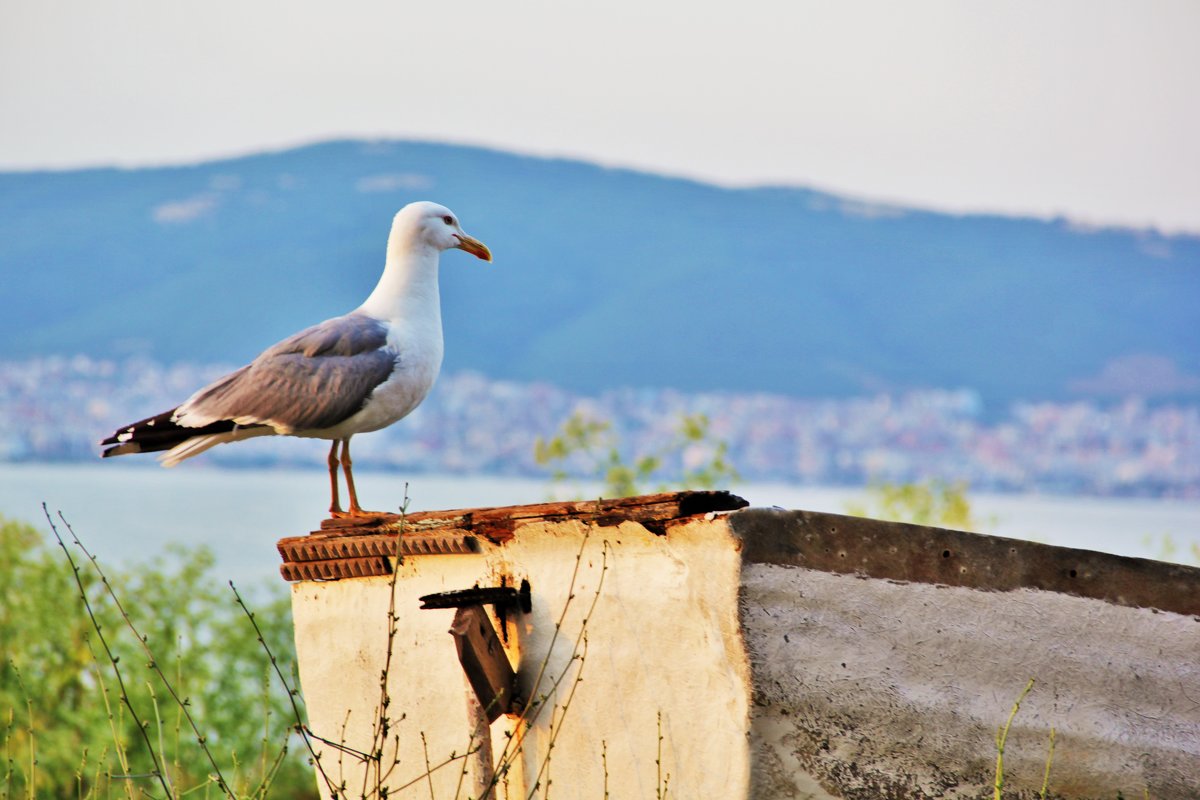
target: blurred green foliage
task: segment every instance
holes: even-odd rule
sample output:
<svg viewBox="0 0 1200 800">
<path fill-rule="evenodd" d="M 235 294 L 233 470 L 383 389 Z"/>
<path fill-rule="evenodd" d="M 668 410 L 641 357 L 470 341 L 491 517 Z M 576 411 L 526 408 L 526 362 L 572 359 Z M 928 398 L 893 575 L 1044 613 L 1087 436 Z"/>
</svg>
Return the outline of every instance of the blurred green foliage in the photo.
<svg viewBox="0 0 1200 800">
<path fill-rule="evenodd" d="M 985 522 L 975 518 L 967 492 L 968 488 L 965 482 L 948 483 L 940 480 L 932 480 L 927 482 L 899 484 L 883 482 L 869 485 L 865 502 L 847 504 L 847 511 L 850 515 L 976 532 L 980 532 Z"/>
<path fill-rule="evenodd" d="M 1142 538 L 1142 543 L 1145 548 L 1153 553 L 1152 557 L 1161 561 L 1193 565 L 1200 565 L 1200 545 L 1194 542 L 1190 543 L 1186 551 L 1182 551 L 1174 537 L 1165 533 L 1157 536 L 1150 534 L 1145 534 Z"/>
<path fill-rule="evenodd" d="M 578 411 L 566 420 L 556 435 L 547 440 L 539 436 L 535 443 L 535 459 L 540 466 L 554 465 L 551 479 L 559 485 L 573 475 L 583 475 L 603 482 L 602 496 L 610 498 L 628 497 L 648 492 L 654 479 L 668 463 L 678 462 L 682 471 L 679 481 L 653 484 L 654 490 L 713 489 L 719 485 L 737 479 L 738 474 L 728 459 L 728 444 L 723 441 L 711 441 L 709 419 L 705 414 L 682 415 L 674 439 L 658 453 L 642 454 L 627 460 L 621 452 L 620 443 L 611 422 L 591 419 Z"/>
<path fill-rule="evenodd" d="M 965 481 L 949 483 L 938 480 L 932 480 L 927 482 L 902 484 L 876 483 L 869 485 L 865 501 L 847 504 L 846 509 L 850 515 L 976 532 L 983 532 L 986 528 L 995 526 L 995 519 L 990 517 L 980 518 L 974 513 Z M 1158 536 L 1147 534 L 1142 537 L 1142 544 L 1156 560 L 1186 564 L 1200 564 L 1200 546 L 1192 542 L 1185 553 L 1169 533 Z"/>
<path fill-rule="evenodd" d="M 149 666 L 146 654 L 105 590 L 97 570 L 76 546 L 68 543 L 100 628 L 117 658 L 115 666 L 106 656 L 63 552 L 32 525 L 0 519 L 0 585 L 5 587 L 0 622 L 0 798 L 89 798 L 161 796 L 162 790 L 145 740 L 150 739 L 175 797 L 199 788 L 194 796 L 220 796 L 211 765 L 160 676 Z M 165 675 L 198 721 L 207 746 L 233 793 L 240 797 L 316 797 L 313 771 L 295 742 L 286 753 L 294 720 L 286 692 L 270 680 L 268 657 L 229 588 L 212 575 L 213 557 L 209 549 L 176 547 L 150 562 L 125 568 L 104 567 L 104 574 Z M 255 619 L 285 672 L 295 673 L 290 606 L 285 588 L 272 583 L 252 588 Z M 128 696 L 149 735 L 143 736 L 123 703 L 115 669 L 120 670 Z"/>
</svg>

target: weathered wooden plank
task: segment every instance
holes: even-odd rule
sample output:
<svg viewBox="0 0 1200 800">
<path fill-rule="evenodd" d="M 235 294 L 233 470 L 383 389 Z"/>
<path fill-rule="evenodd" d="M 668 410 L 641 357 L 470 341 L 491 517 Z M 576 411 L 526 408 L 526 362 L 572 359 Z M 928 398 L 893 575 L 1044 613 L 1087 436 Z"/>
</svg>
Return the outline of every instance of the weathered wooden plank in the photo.
<svg viewBox="0 0 1200 800">
<path fill-rule="evenodd" d="M 515 702 L 516 675 L 501 644 L 490 619 L 482 606 L 472 605 L 458 608 L 450 628 L 462 667 L 489 723 L 503 715 L 519 710 Z"/>
<path fill-rule="evenodd" d="M 525 505 L 412 512 L 402 516 L 398 514 L 383 514 L 354 518 L 340 518 L 324 520 L 316 534 L 335 535 L 369 533 L 393 528 L 402 524 L 419 530 L 428 527 L 451 527 L 492 529 L 505 539 L 518 522 L 534 520 L 560 521 L 564 519 L 584 518 L 602 524 L 611 520 L 613 525 L 618 520 L 664 520 L 713 511 L 731 511 L 747 506 L 746 500 L 724 491 L 690 491 L 644 495 L 635 497 L 576 501 L 556 501 Z"/>
<path fill-rule="evenodd" d="M 298 565 L 282 573 L 289 580 L 323 580 L 357 576 L 369 559 L 374 571 L 360 574 L 387 574 L 387 559 L 397 555 L 426 555 L 476 552 L 478 536 L 498 544 L 511 540 L 520 526 L 537 522 L 551 523 L 575 520 L 598 526 L 615 526 L 625 522 L 637 522 L 659 536 L 674 522 L 697 514 L 740 509 L 748 505 L 744 499 L 725 491 L 697 491 L 653 494 L 626 498 L 550 502 L 512 506 L 413 512 L 405 515 L 385 514 L 325 520 L 321 529 L 304 536 L 282 538 L 277 546 L 285 565 Z M 344 562 L 352 565 L 344 568 L 336 565 Z"/>
</svg>

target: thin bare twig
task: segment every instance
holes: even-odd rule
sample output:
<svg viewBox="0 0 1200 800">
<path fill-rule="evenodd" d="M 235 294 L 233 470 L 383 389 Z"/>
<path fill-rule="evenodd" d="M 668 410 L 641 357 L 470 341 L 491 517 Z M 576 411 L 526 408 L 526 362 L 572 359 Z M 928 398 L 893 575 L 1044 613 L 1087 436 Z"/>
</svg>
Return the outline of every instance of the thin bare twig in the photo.
<svg viewBox="0 0 1200 800">
<path fill-rule="evenodd" d="M 154 713 L 155 721 L 158 737 L 160 752 L 166 753 L 165 743 L 163 739 L 163 725 L 156 696 L 151 682 L 147 680 L 145 684 L 149 693 Z M 171 785 L 169 770 L 165 770 L 164 779 L 170 787 Z M 173 786 L 168 796 L 174 797 Z"/>
<path fill-rule="evenodd" d="M 84 638 L 91 656 L 93 673 L 100 688 L 114 746 L 114 750 L 123 773 L 127 773 L 130 769 L 126 749 L 119 733 L 115 714 L 110 701 L 110 691 L 101 671 L 99 659 L 92 644 L 90 635 L 85 634 Z M 122 785 L 129 800 L 133 800 L 133 786 L 126 781 Z"/>
<path fill-rule="evenodd" d="M 434 790 L 432 779 L 432 770 L 429 758 L 427 740 L 423 730 L 420 734 L 423 748 L 424 762 L 426 769 L 425 775 L 428 780 L 429 791 L 430 795 L 430 800 L 436 800 Z"/>
<path fill-rule="evenodd" d="M 267 643 L 260 627 L 232 580 L 228 582 L 237 603 L 250 622 L 260 645 L 266 653 L 270 662 L 288 697 L 296 723 L 295 729 L 300 735 L 312 759 L 314 766 L 329 790 L 332 798 L 339 798 L 339 790 L 325 772 L 320 761 L 320 757 L 312 746 L 310 738 L 320 738 L 314 736 L 305 724 L 304 717 L 296 700 L 299 691 L 292 687 L 283 672 L 273 651 Z"/>
<path fill-rule="evenodd" d="M 138 631 L 95 557 L 86 547 L 75 533 L 60 510 L 58 516 L 72 537 L 74 543 L 86 556 L 99 576 L 106 592 L 149 660 L 148 666 L 158 677 L 184 715 L 196 737 L 197 742 L 212 768 L 218 788 L 228 796 L 233 797 L 233 793 L 225 779 L 211 750 L 207 745 L 207 738 L 201 731 L 189 708 L 190 704 L 189 699 L 180 697 L 173 684 L 159 666 L 157 658 L 149 646 L 147 638 Z M 173 796 L 164 773 L 161 779 L 169 796 Z M 163 771 L 156 762 L 156 768 Z"/>
<path fill-rule="evenodd" d="M 146 726 L 131 703 L 119 665 L 119 658 L 113 652 L 104 634 L 82 581 L 80 568 L 68 548 L 45 503 L 42 503 L 43 512 L 60 547 L 68 559 L 79 594 L 97 637 L 100 641 L 117 680 L 120 691 L 120 699 L 128 710 L 144 742 L 154 767 L 154 774 L 168 797 L 172 796 L 169 785 L 164 777 L 159 755 L 155 750 Z M 72 536 L 79 542 L 72 531 Z"/>
<path fill-rule="evenodd" d="M 664 778 L 662 772 L 662 743 L 664 739 L 662 732 L 662 714 L 661 709 L 657 713 L 657 736 L 656 767 L 657 772 L 656 785 L 656 800 L 666 800 L 668 791 L 669 773 Z"/>
<path fill-rule="evenodd" d="M 454 754 L 437 764 L 427 768 L 426 771 L 412 779 L 390 790 L 391 793 L 401 792 L 427 779 L 434 773 L 459 760 L 468 758 L 475 753 L 474 749 L 460 754 Z"/>
<path fill-rule="evenodd" d="M 541 663 L 530 694 L 531 699 L 514 725 L 518 732 L 509 737 L 496 769 L 493 784 L 507 775 L 508 770 L 522 749 L 526 737 L 532 725 L 537 720 L 545 706 L 545 699 L 555 695 L 569 671 L 570 664 L 581 658 L 581 642 L 586 653 L 586 631 L 602 590 L 607 570 L 608 542 L 603 543 L 600 576 L 590 604 L 581 621 L 580 628 L 575 638 L 568 664 L 552 683 L 539 701 L 537 695 L 556 642 L 561 632 L 568 611 L 575 597 L 575 587 L 582 562 L 582 558 L 591 533 L 590 529 L 584 533 L 568 588 L 567 599 L 560 614 L 544 658 Z M 563 707 L 564 716 L 580 680 L 583 662 L 581 661 L 576 680 Z M 552 724 L 552 742 L 557 735 Z M 539 782 L 535 778 L 534 785 L 535 791 Z M 540 767 L 538 776 L 543 772 Z"/>
<path fill-rule="evenodd" d="M 570 607 L 575 596 L 574 591 L 581 565 L 583 553 L 591 534 L 589 529 L 584 533 L 568 587 L 566 600 L 560 613 L 546 651 L 546 655 L 541 662 L 529 693 L 529 699 L 514 725 L 514 732 L 508 739 L 497 763 L 496 773 L 497 777 L 507 772 L 509 766 L 521 750 L 530 725 L 537 719 L 545 705 L 544 699 L 553 693 L 566 674 L 566 669 L 552 685 L 549 691 L 539 700 L 538 692 Z"/>
<path fill-rule="evenodd" d="M 607 763 L 607 745 L 606 740 L 602 740 L 602 758 L 603 780 L 603 794 L 604 800 L 609 800 L 609 790 L 608 785 L 609 777 Z"/>
</svg>

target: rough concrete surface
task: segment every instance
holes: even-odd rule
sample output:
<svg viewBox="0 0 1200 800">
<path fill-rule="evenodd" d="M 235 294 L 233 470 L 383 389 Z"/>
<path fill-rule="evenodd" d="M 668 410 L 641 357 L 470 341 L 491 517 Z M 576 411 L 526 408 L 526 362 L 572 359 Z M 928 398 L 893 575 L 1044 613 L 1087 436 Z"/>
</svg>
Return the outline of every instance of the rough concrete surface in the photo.
<svg viewBox="0 0 1200 800">
<path fill-rule="evenodd" d="M 1001 592 L 874 579 L 771 564 L 743 564 L 741 618 L 753 672 L 752 745 L 752 796 L 760 798 L 843 798 L 853 800 L 990 797 L 996 758 L 995 736 L 1030 677 L 1036 679 L 1012 726 L 1005 754 L 1006 797 L 1035 797 L 1042 784 L 1050 726 L 1058 730 L 1050 783 L 1051 796 L 1082 798 L 1150 797 L 1159 800 L 1193 800 L 1200 795 L 1200 624 L 1194 617 L 1029 589 Z"/>
<path fill-rule="evenodd" d="M 449 631 L 454 609 L 420 610 L 418 597 L 439 591 L 531 584 L 531 611 L 487 612 L 500 631 L 522 695 L 541 710 L 495 721 L 489 735 L 502 777 L 496 798 L 787 798 L 797 800 L 990 799 L 996 772 L 996 735 L 1030 678 L 1036 679 L 1013 722 L 1005 753 L 1005 799 L 1033 800 L 1041 790 L 1051 727 L 1058 731 L 1047 796 L 1057 798 L 1198 800 L 1200 787 L 1200 570 L 931 528 L 805 512 L 749 509 L 730 514 L 687 512 L 684 500 L 658 497 L 595 510 L 536 506 L 432 513 L 410 537 L 394 583 L 397 633 L 388 676 L 389 763 L 396 756 L 388 797 L 455 797 L 487 770 L 459 758 L 472 743 L 466 681 Z M 386 524 L 377 530 L 329 531 L 280 543 L 294 583 L 293 604 L 301 680 L 312 729 L 354 750 L 370 749 L 386 652 L 390 571 L 396 541 Z M 355 796 L 370 788 L 354 753 L 321 745 L 324 769 Z M 416 548 L 421 536 L 470 540 L 471 548 Z"/>
</svg>

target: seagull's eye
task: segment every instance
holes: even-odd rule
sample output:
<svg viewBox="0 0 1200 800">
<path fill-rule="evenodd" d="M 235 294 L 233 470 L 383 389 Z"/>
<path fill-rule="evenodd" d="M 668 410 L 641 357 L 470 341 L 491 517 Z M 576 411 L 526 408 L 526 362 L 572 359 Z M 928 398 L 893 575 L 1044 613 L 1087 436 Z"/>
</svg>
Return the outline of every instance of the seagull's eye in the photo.
<svg viewBox="0 0 1200 800">
<path fill-rule="evenodd" d="M 447 225 L 453 225 L 454 221 L 453 217 L 447 215 L 442 218 L 444 223 Z"/>
</svg>

